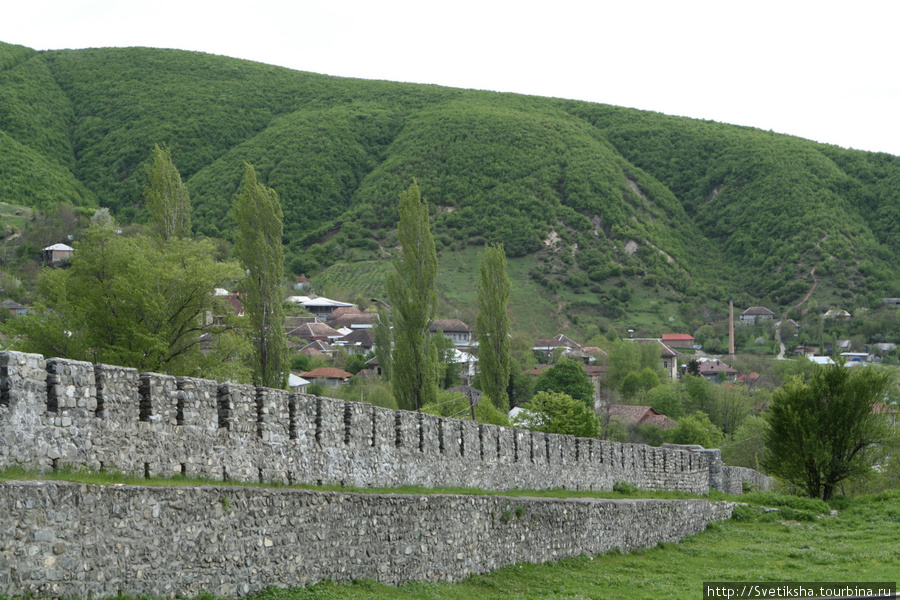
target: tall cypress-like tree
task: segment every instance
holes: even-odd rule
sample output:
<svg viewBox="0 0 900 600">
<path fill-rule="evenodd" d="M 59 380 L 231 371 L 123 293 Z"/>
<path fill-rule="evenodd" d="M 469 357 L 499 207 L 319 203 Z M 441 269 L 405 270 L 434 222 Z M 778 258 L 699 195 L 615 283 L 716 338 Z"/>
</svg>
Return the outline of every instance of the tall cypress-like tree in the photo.
<svg viewBox="0 0 900 600">
<path fill-rule="evenodd" d="M 431 342 L 429 328 L 434 318 L 437 304 L 436 278 L 438 264 L 433 236 L 430 227 L 427 204 L 423 201 L 417 183 L 413 182 L 409 189 L 400 195 L 398 237 L 401 248 L 401 256 L 395 264 L 396 270 L 388 275 L 386 285 L 392 309 L 394 342 L 392 383 L 395 397 L 401 409 L 416 410 L 435 399 L 437 394 L 438 366 L 436 350 Z"/>
<path fill-rule="evenodd" d="M 145 200 L 147 207 L 153 218 L 155 232 L 165 241 L 175 238 L 187 238 L 191 236 L 191 208 L 189 194 L 172 160 L 170 150 L 165 146 L 155 145 L 152 155 L 152 165 L 147 165 L 148 184 L 145 188 Z"/>
<path fill-rule="evenodd" d="M 374 339 L 375 351 L 381 371 L 382 377 L 385 381 L 390 381 L 392 372 L 392 354 L 390 312 L 384 305 L 379 306 L 378 313 L 379 320 L 374 329 Z"/>
<path fill-rule="evenodd" d="M 508 305 L 511 285 L 507 272 L 506 256 L 502 244 L 486 246 L 479 260 L 479 278 L 477 284 L 477 299 L 479 311 L 476 320 L 476 332 L 478 343 L 478 355 L 482 390 L 494 403 L 496 407 L 502 410 L 508 410 L 508 389 L 510 373 L 510 347 Z"/>
<path fill-rule="evenodd" d="M 282 209 L 276 192 L 259 182 L 253 167 L 247 163 L 245 175 L 233 207 L 233 211 L 236 224 L 235 237 L 235 248 L 245 272 L 243 303 L 250 322 L 250 332 L 254 349 L 254 380 L 258 385 L 275 388 L 285 388 L 289 369 L 288 355 L 284 325 L 285 318 L 282 304 L 283 256 L 282 238 L 283 232 Z"/>
</svg>

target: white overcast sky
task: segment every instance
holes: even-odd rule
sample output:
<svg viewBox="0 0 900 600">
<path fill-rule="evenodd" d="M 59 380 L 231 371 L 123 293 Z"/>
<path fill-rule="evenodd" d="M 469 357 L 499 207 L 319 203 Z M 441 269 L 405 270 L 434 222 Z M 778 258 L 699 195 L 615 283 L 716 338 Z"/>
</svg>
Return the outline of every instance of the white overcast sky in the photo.
<svg viewBox="0 0 900 600">
<path fill-rule="evenodd" d="M 816 1 L 776 0 L 557 0 L 548 2 L 473 0 L 442 2 L 395 0 L 256 0 L 239 2 L 179 0 L 5 0 L 0 11 L 0 41 L 41 49 L 141 46 L 195 50 L 330 75 L 422 83 L 577 99 L 762 128 L 850 148 L 900 154 L 900 4 L 894 0 Z"/>
</svg>

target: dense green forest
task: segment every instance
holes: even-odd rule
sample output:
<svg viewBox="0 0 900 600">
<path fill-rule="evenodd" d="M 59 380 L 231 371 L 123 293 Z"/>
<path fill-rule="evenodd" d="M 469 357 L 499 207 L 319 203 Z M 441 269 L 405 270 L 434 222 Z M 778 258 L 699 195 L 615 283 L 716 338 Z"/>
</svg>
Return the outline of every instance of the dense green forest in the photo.
<svg viewBox="0 0 900 600">
<path fill-rule="evenodd" d="M 145 168 L 155 144 L 166 144 L 191 193 L 195 234 L 231 241 L 234 232 L 230 209 L 247 161 L 255 167 L 261 182 L 277 191 L 283 205 L 286 272 L 311 276 L 320 288 L 349 299 L 383 293 L 384 264 L 396 254 L 397 197 L 415 178 L 432 209 L 432 222 L 441 261 L 439 287 L 446 316 L 465 316 L 474 298 L 472 250 L 496 241 L 505 244 L 513 283 L 512 304 L 521 328 L 548 335 L 566 327 L 635 323 L 652 334 L 685 326 L 696 309 L 720 311 L 731 295 L 739 307 L 761 304 L 782 312 L 800 302 L 818 277 L 814 299 L 820 309 L 876 306 L 881 298 L 900 294 L 900 157 L 848 150 L 764 131 L 591 103 L 421 85 L 330 77 L 200 53 L 142 48 L 41 51 L 0 43 L 0 202 L 47 213 L 63 203 L 84 214 L 105 206 L 122 225 L 147 222 L 143 193 Z M 23 225 L 5 219 L 5 250 Z M 26 243 L 18 255 L 35 250 Z"/>
</svg>

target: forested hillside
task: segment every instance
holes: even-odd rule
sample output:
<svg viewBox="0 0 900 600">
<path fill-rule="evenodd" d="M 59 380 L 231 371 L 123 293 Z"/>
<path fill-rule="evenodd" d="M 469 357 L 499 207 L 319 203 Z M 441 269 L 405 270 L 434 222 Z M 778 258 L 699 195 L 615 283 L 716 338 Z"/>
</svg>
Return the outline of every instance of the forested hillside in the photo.
<svg viewBox="0 0 900 600">
<path fill-rule="evenodd" d="M 774 309 L 791 307 L 811 288 L 813 267 L 819 279 L 818 304 L 853 308 L 900 292 L 900 158 L 843 149 L 769 132 L 590 103 L 420 85 L 335 78 L 200 53 L 142 48 L 40 51 L 0 43 L 0 201 L 47 211 L 62 202 L 84 208 L 108 207 L 121 224 L 147 220 L 143 203 L 144 167 L 155 144 L 166 144 L 191 192 L 196 234 L 232 239 L 230 207 L 247 161 L 255 166 L 262 182 L 278 191 L 283 207 L 287 271 L 310 276 L 349 295 L 379 291 L 381 283 L 356 276 L 361 272 L 377 278 L 396 251 L 397 196 L 415 177 L 433 210 L 433 224 L 442 264 L 441 293 L 448 309 L 464 311 L 474 296 L 464 267 L 485 242 L 503 242 L 510 258 L 516 310 L 534 309 L 530 329 L 548 331 L 572 322 L 621 321 L 646 311 L 658 328 L 681 319 L 679 305 L 720 305 L 733 295 L 738 305 L 767 304 Z"/>
</svg>

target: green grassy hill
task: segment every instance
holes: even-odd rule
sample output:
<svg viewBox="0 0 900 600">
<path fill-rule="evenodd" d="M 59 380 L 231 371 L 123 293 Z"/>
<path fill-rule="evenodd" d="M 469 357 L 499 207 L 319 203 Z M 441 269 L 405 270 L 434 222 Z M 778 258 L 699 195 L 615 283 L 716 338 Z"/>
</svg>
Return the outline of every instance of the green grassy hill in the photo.
<svg viewBox="0 0 900 600">
<path fill-rule="evenodd" d="M 486 242 L 504 242 L 517 288 L 516 313 L 536 332 L 596 324 L 633 322 L 648 330 L 678 329 L 684 304 L 722 305 L 732 295 L 739 307 L 760 304 L 783 309 L 797 302 L 811 286 L 810 270 L 816 268 L 818 304 L 850 308 L 900 294 L 900 158 L 847 150 L 769 132 L 590 103 L 420 85 L 336 78 L 199 53 L 141 48 L 40 51 L 0 43 L 0 201 L 42 210 L 63 202 L 79 207 L 109 207 L 122 224 L 147 219 L 143 204 L 144 168 L 154 144 L 167 144 L 192 194 L 195 232 L 212 237 L 231 238 L 230 206 L 246 162 L 254 164 L 263 182 L 277 190 L 284 208 L 287 269 L 312 276 L 352 298 L 382 293 L 384 265 L 395 252 L 396 198 L 415 178 L 433 209 L 433 225 L 442 260 L 442 292 L 446 310 L 464 314 L 472 304 L 476 250 Z"/>
</svg>

